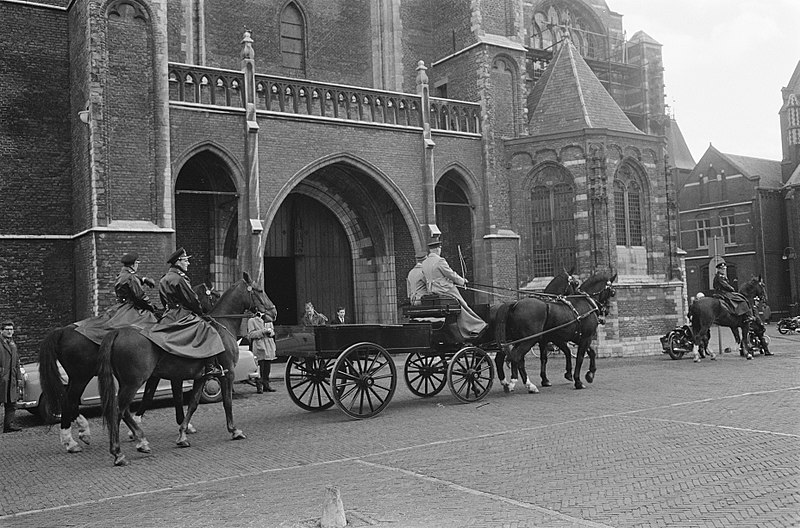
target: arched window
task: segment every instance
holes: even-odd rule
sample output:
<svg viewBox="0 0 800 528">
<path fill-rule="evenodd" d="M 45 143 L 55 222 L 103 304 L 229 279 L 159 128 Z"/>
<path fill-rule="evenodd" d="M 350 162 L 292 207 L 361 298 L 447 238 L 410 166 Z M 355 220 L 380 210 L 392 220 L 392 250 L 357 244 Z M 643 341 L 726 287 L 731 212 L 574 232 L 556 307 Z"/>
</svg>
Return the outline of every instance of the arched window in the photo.
<svg viewBox="0 0 800 528">
<path fill-rule="evenodd" d="M 535 178 L 530 193 L 530 222 L 531 236 L 527 252 L 534 276 L 552 276 L 563 267 L 568 269 L 574 266 L 576 261 L 575 222 L 575 190 L 570 178 L 561 170 L 554 166 L 550 166 L 541 171 Z"/>
<path fill-rule="evenodd" d="M 280 36 L 280 41 L 282 61 L 283 66 L 305 72 L 305 29 L 302 15 L 298 7 L 293 3 L 288 3 L 281 13 Z"/>
<path fill-rule="evenodd" d="M 632 168 L 624 164 L 620 169 L 614 182 L 614 203 L 616 234 L 617 245 L 624 246 L 643 246 L 642 214 L 643 204 L 643 192 Z"/>
</svg>

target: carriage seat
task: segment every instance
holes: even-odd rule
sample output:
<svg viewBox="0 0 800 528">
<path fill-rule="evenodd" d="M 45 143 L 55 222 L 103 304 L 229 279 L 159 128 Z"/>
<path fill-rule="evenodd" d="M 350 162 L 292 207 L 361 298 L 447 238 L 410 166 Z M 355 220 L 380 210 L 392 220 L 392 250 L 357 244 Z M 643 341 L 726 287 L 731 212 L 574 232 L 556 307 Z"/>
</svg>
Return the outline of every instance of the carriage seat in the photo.
<svg viewBox="0 0 800 528">
<path fill-rule="evenodd" d="M 432 318 L 451 318 L 461 313 L 461 307 L 457 299 L 447 295 L 427 294 L 422 297 L 419 305 L 410 305 L 403 308 L 403 312 L 409 319 Z"/>
</svg>

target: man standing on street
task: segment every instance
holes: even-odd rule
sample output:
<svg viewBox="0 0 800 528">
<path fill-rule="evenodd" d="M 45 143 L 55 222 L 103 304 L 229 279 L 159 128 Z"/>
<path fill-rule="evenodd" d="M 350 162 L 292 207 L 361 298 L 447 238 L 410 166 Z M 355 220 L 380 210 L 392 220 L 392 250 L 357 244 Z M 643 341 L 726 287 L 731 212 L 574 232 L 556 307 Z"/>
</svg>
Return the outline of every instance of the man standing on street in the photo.
<svg viewBox="0 0 800 528">
<path fill-rule="evenodd" d="M 4 403 L 4 410 L 3 433 L 16 432 L 22 430 L 14 422 L 17 401 L 19 397 L 18 384 L 22 382 L 17 346 L 13 340 L 14 324 L 11 320 L 3 321 L 0 333 L 0 403 Z"/>
</svg>

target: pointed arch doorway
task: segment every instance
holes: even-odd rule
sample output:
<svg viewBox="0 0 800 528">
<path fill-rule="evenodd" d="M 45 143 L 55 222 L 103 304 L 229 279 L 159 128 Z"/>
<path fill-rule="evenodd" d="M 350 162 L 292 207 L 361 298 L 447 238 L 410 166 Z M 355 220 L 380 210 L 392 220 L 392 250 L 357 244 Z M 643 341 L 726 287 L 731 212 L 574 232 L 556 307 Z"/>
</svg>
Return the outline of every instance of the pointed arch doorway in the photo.
<svg viewBox="0 0 800 528">
<path fill-rule="evenodd" d="M 297 324 L 302 317 L 304 301 L 310 300 L 318 311 L 332 319 L 337 307 L 343 306 L 351 318 L 354 313 L 354 296 L 352 252 L 344 229 L 338 218 L 326 207 L 314 198 L 295 193 L 289 195 L 279 209 L 268 234 L 264 252 L 265 289 L 278 308 L 278 324 Z"/>
<path fill-rule="evenodd" d="M 176 247 L 184 247 L 192 257 L 188 273 L 193 284 L 204 283 L 221 291 L 233 284 L 239 273 L 238 261 L 239 219 L 239 196 L 229 167 L 221 157 L 210 151 L 201 151 L 190 158 L 181 168 L 175 183 L 175 211 Z"/>
<path fill-rule="evenodd" d="M 442 176 L 435 187 L 436 211 L 436 221 L 442 233 L 442 254 L 448 261 L 452 269 L 470 281 L 474 278 L 473 238 L 473 220 L 472 207 L 461 176 L 456 170 L 450 170 Z M 469 290 L 461 290 L 461 294 L 469 304 L 474 304 L 474 293 Z"/>
</svg>

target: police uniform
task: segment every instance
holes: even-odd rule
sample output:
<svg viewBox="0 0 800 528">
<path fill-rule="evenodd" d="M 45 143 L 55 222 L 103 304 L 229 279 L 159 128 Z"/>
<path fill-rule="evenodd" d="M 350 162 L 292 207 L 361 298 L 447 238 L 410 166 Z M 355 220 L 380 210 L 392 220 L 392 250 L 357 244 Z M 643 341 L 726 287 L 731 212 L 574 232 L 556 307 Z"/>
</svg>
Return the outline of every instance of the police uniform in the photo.
<svg viewBox="0 0 800 528">
<path fill-rule="evenodd" d="M 752 310 L 747 299 L 741 294 L 730 284 L 724 271 L 727 266 L 723 263 L 716 265 L 717 271 L 713 281 L 713 288 L 720 299 L 724 300 L 731 312 L 738 316 L 743 315 L 752 315 Z"/>
<path fill-rule="evenodd" d="M 157 323 L 156 309 L 143 289 L 144 284 L 154 286 L 154 281 L 145 277 L 140 278 L 134 267 L 139 255 L 134 252 L 124 254 L 120 261 L 123 265 L 115 282 L 114 288 L 117 304 L 108 309 L 104 314 L 74 323 L 77 331 L 95 343 L 99 345 L 106 334 L 113 329 L 128 326 L 135 326 L 146 329 Z"/>
<path fill-rule="evenodd" d="M 192 289 L 189 277 L 175 265 L 180 258 L 188 256 L 184 248 L 179 248 L 169 257 L 168 262 L 171 266 L 159 283 L 159 296 L 166 310 L 162 319 L 143 335 L 166 351 L 175 355 L 196 359 L 209 358 L 225 351 L 221 337 L 211 324 L 202 318 L 203 310 L 197 295 Z"/>
</svg>

